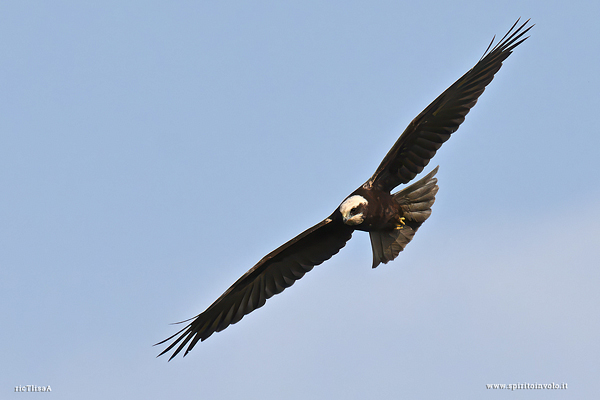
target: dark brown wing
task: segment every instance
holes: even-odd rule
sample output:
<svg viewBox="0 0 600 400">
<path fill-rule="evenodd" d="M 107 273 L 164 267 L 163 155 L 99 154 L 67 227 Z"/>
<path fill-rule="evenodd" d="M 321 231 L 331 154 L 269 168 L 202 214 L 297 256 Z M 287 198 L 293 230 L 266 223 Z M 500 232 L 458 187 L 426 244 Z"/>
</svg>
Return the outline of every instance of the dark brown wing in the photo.
<svg viewBox="0 0 600 400">
<path fill-rule="evenodd" d="M 178 345 L 169 360 L 174 357 L 189 343 L 184 356 L 194 347 L 197 342 L 205 340 L 215 332 L 222 331 L 230 325 L 242 320 L 243 316 L 264 305 L 267 299 L 281 292 L 303 276 L 315 266 L 330 258 L 342 248 L 351 237 L 353 229 L 342 223 L 340 219 L 332 216 L 305 231 L 266 256 L 240 278 L 209 307 L 204 312 L 193 318 L 192 322 L 174 335 L 156 344 L 161 344 L 177 337 L 159 356 L 169 351 Z"/>
<path fill-rule="evenodd" d="M 501 66 L 503 61 L 509 56 L 514 48 L 528 38 L 521 38 L 532 26 L 526 27 L 529 20 L 514 30 L 519 21 L 517 21 L 497 45 L 492 48 L 493 40 L 481 59 L 475 66 L 452 85 L 437 98 L 412 121 L 385 157 L 373 176 L 365 183 L 364 187 L 382 190 L 389 192 L 399 184 L 407 183 L 423 170 L 441 146 L 460 125 Z"/>
</svg>

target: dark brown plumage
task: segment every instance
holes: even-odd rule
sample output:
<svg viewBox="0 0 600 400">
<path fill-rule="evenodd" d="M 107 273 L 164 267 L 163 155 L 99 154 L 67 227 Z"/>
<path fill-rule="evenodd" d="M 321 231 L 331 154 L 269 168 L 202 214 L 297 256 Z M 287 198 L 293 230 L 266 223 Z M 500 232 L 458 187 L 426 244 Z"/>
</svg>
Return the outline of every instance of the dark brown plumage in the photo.
<svg viewBox="0 0 600 400">
<path fill-rule="evenodd" d="M 516 28 L 518 20 L 503 38 L 492 48 L 493 41 L 477 64 L 447 89 L 411 122 L 385 157 L 371 178 L 344 200 L 338 208 L 326 219 L 286 243 L 266 256 L 240 278 L 207 309 L 192 319 L 190 323 L 178 332 L 158 344 L 175 339 L 159 356 L 174 349 L 171 359 L 186 348 L 184 357 L 197 343 L 241 320 L 243 316 L 264 305 L 267 299 L 290 286 L 315 266 L 330 258 L 345 246 L 355 229 L 369 232 L 373 251 L 373 269 L 380 263 L 386 263 L 396 258 L 412 238 L 419 227 L 430 215 L 438 188 L 435 176 L 438 167 L 417 182 L 396 193 L 390 193 L 397 185 L 408 183 L 421 172 L 444 142 L 456 131 L 512 50 L 526 39 L 525 34 L 532 26 L 526 27 L 528 21 Z"/>
<path fill-rule="evenodd" d="M 501 66 L 503 61 L 511 54 L 513 49 L 528 38 L 522 38 L 533 26 L 525 28 L 529 19 L 515 30 L 518 20 L 500 42 L 490 50 L 492 42 L 478 63 L 447 89 L 430 104 L 411 122 L 385 157 L 372 177 L 364 185 L 385 191 L 390 191 L 400 184 L 406 184 L 422 171 L 441 146 L 458 128 Z"/>
</svg>

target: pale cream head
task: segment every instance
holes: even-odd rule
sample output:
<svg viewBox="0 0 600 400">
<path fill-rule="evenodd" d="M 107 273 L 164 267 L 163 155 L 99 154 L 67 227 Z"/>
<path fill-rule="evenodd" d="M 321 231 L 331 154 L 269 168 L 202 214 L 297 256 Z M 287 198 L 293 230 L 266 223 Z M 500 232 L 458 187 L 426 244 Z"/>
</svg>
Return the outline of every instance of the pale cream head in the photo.
<svg viewBox="0 0 600 400">
<path fill-rule="evenodd" d="M 349 197 L 341 203 L 339 210 L 343 218 L 344 223 L 348 225 L 358 225 L 362 223 L 365 218 L 363 214 L 366 210 L 368 202 L 365 198 L 359 195 L 354 195 Z"/>
</svg>

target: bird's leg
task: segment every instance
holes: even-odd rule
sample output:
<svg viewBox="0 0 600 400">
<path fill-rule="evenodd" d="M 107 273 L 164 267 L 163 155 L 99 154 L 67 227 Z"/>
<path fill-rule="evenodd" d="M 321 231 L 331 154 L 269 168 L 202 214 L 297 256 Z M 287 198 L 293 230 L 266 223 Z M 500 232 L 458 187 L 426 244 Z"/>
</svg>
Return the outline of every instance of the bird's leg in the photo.
<svg viewBox="0 0 600 400">
<path fill-rule="evenodd" d="M 394 228 L 398 230 L 403 228 L 405 225 L 405 217 L 397 217 L 397 221 L 398 223 L 396 227 Z"/>
</svg>

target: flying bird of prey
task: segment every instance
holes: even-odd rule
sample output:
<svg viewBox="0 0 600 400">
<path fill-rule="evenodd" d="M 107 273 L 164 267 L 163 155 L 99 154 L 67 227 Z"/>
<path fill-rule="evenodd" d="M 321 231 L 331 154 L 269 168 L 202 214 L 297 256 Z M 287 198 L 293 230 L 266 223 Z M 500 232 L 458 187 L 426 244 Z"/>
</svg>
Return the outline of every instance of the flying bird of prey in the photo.
<svg viewBox="0 0 600 400">
<path fill-rule="evenodd" d="M 494 38 L 475 66 L 448 88 L 419 114 L 408 126 L 385 157 L 371 178 L 342 201 L 331 215 L 267 255 L 241 277 L 202 313 L 185 322 L 192 321 L 178 332 L 158 344 L 175 339 L 159 356 L 175 348 L 170 360 L 185 348 L 184 357 L 197 343 L 239 321 L 247 314 L 264 305 L 267 299 L 289 287 L 315 266 L 329 259 L 340 250 L 357 230 L 369 232 L 373 255 L 373 268 L 395 259 L 411 240 L 419 227 L 430 215 L 438 188 L 435 176 L 437 168 L 415 183 L 395 193 L 391 193 L 399 184 L 406 184 L 422 171 L 441 146 L 457 129 L 514 48 L 528 38 L 523 36 L 532 28 L 527 26 L 529 20 L 518 27 L 518 19 L 505 36 L 493 48 Z"/>
</svg>

